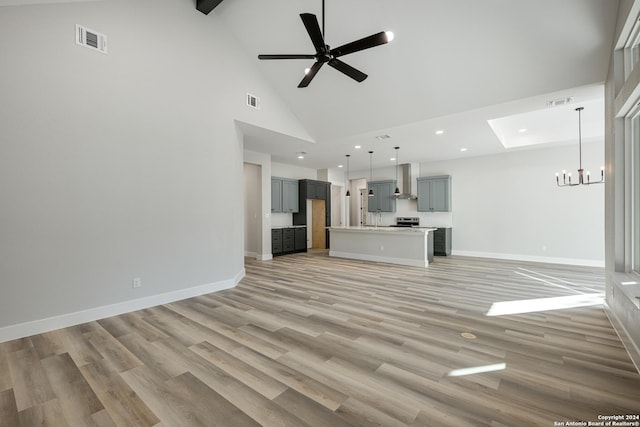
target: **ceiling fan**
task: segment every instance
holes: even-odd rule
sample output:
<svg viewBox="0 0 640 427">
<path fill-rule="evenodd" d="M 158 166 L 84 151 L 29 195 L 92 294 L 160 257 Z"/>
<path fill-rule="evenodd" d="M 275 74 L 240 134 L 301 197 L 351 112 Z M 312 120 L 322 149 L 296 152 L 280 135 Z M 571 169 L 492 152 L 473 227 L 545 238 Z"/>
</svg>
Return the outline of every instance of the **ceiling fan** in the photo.
<svg viewBox="0 0 640 427">
<path fill-rule="evenodd" d="M 324 0 L 322 2 L 322 32 L 321 30 L 316 15 L 309 13 L 302 13 L 300 16 L 312 42 L 316 50 L 315 54 L 259 54 L 257 59 L 264 60 L 289 59 L 315 59 L 316 61 L 312 66 L 305 71 L 305 76 L 299 84 L 297 88 L 302 88 L 307 87 L 320 69 L 325 63 L 355 80 L 362 83 L 368 76 L 364 73 L 338 59 L 339 57 L 363 50 L 390 42 L 393 38 L 393 33 L 390 31 L 384 31 L 372 35 L 343 45 L 332 49 L 325 43 L 324 36 Z"/>
</svg>

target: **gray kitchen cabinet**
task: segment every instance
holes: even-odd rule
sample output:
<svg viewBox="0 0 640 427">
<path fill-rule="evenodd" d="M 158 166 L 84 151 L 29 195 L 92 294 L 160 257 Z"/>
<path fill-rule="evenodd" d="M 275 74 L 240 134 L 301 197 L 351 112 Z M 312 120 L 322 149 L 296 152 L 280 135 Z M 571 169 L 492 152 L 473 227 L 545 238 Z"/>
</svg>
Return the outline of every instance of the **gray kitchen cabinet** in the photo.
<svg viewBox="0 0 640 427">
<path fill-rule="evenodd" d="M 419 212 L 451 212 L 451 176 L 445 175 L 446 176 L 422 177 L 417 179 L 417 195 L 418 199 L 417 208 Z"/>
<path fill-rule="evenodd" d="M 277 213 L 282 212 L 282 179 L 271 177 L 271 211 Z"/>
<path fill-rule="evenodd" d="M 290 179 L 273 177 L 271 179 L 271 211 L 275 213 L 296 213 L 299 211 L 298 186 L 298 181 Z"/>
<path fill-rule="evenodd" d="M 271 231 L 272 253 L 273 256 L 284 255 L 299 252 L 307 252 L 307 227 L 283 227 L 281 228 L 273 228 Z"/>
<path fill-rule="evenodd" d="M 368 197 L 368 212 L 396 212 L 396 199 L 394 193 L 396 186 L 396 181 L 390 180 L 386 181 L 379 181 L 369 182 L 367 191 L 372 190 L 374 194 L 372 197 Z"/>
<path fill-rule="evenodd" d="M 282 253 L 283 251 L 283 230 L 281 229 L 272 229 L 271 231 L 272 251 L 272 255 L 278 255 Z"/>
<path fill-rule="evenodd" d="M 435 255 L 443 256 L 447 256 L 451 255 L 452 237 L 452 228 L 437 228 L 433 233 L 433 250 Z"/>
<path fill-rule="evenodd" d="M 299 210 L 299 185 L 297 180 L 282 179 L 282 211 L 284 212 L 297 213 Z"/>
<path fill-rule="evenodd" d="M 306 251 L 307 247 L 307 227 L 296 227 L 294 233 L 294 251 Z"/>
<path fill-rule="evenodd" d="M 293 225 L 307 225 L 307 210 L 306 199 L 325 200 L 325 216 L 326 226 L 331 226 L 331 183 L 322 181 L 304 179 L 299 181 L 299 207 L 298 211 L 295 211 L 293 217 Z"/>
<path fill-rule="evenodd" d="M 293 228 L 286 228 L 282 230 L 283 232 L 283 252 L 293 252 L 294 250 L 294 243 L 295 229 Z"/>
<path fill-rule="evenodd" d="M 306 180 L 306 198 L 309 199 L 327 200 L 330 196 L 330 193 L 328 193 L 330 186 L 327 182 L 310 180 Z"/>
</svg>

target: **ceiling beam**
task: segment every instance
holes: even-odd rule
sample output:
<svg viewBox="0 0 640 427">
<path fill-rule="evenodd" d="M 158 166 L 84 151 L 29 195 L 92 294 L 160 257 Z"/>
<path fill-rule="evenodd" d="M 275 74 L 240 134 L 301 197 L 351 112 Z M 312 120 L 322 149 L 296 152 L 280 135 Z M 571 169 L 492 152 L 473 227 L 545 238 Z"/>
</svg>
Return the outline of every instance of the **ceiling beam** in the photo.
<svg viewBox="0 0 640 427">
<path fill-rule="evenodd" d="M 197 0 L 197 2 L 196 6 L 197 10 L 207 15 L 218 5 L 223 1 L 221 0 Z"/>
</svg>

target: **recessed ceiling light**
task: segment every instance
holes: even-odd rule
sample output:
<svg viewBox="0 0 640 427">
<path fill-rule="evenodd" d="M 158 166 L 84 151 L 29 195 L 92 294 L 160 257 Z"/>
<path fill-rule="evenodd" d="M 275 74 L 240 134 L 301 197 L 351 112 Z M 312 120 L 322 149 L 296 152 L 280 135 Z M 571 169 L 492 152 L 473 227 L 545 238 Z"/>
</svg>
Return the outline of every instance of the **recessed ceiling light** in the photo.
<svg viewBox="0 0 640 427">
<path fill-rule="evenodd" d="M 437 135 L 442 135 L 444 132 L 444 130 L 438 130 L 434 133 Z"/>
<path fill-rule="evenodd" d="M 526 133 L 527 131 L 527 129 L 526 128 L 522 128 L 517 131 L 520 133 Z"/>
<path fill-rule="evenodd" d="M 357 145 L 353 148 L 358 149 L 362 148 L 361 147 L 360 145 Z"/>
<path fill-rule="evenodd" d="M 461 148 L 460 150 L 461 152 L 465 152 L 469 149 L 465 148 Z"/>
<path fill-rule="evenodd" d="M 397 158 L 394 157 L 390 158 L 390 161 L 395 161 L 396 159 Z"/>
<path fill-rule="evenodd" d="M 296 155 L 297 153 L 297 158 L 300 159 L 304 159 L 306 154 L 308 153 L 305 152 L 297 152 Z"/>
<path fill-rule="evenodd" d="M 343 168 L 343 165 L 341 164 L 337 166 L 339 167 L 337 168 Z"/>
</svg>

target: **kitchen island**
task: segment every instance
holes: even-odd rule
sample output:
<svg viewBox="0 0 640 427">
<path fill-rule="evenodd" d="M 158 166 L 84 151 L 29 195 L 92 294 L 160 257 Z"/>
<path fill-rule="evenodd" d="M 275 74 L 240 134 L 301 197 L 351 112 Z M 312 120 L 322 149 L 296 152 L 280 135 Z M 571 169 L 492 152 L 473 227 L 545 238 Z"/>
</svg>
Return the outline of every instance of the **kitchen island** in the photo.
<svg viewBox="0 0 640 427">
<path fill-rule="evenodd" d="M 420 267 L 427 267 L 433 258 L 433 232 L 437 228 L 414 228 L 360 226 L 362 227 L 330 227 L 330 247 L 329 256 L 389 263 Z"/>
</svg>

